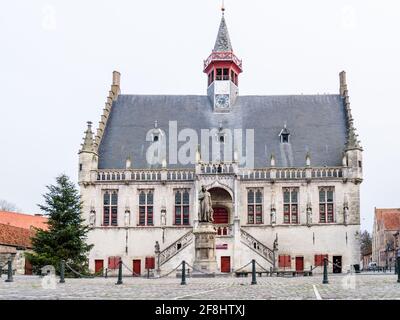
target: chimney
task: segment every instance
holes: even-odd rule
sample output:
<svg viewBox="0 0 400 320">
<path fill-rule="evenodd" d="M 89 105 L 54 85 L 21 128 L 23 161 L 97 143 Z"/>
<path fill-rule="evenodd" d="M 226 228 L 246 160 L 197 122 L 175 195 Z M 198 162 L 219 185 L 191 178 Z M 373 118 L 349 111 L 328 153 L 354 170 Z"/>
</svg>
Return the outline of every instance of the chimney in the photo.
<svg viewBox="0 0 400 320">
<path fill-rule="evenodd" d="M 346 73 L 347 72 L 343 71 L 339 73 L 340 79 L 340 95 L 343 97 L 345 97 L 347 89 Z"/>
<path fill-rule="evenodd" d="M 120 86 L 120 78 L 121 74 L 117 71 L 113 71 L 113 79 L 112 84 L 115 85 Z"/>
</svg>

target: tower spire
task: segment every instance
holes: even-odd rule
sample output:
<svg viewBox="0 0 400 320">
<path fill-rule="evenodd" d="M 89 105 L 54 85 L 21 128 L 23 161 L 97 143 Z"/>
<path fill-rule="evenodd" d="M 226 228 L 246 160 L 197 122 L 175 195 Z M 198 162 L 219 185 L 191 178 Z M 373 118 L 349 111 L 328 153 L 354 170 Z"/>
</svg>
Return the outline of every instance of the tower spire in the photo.
<svg viewBox="0 0 400 320">
<path fill-rule="evenodd" d="M 221 8 L 222 14 L 221 20 L 217 37 L 214 48 L 213 52 L 231 52 L 233 51 L 229 35 L 228 30 L 224 16 L 225 8 L 223 3 Z"/>
<path fill-rule="evenodd" d="M 94 144 L 92 128 L 92 122 L 88 121 L 87 124 L 87 129 L 85 132 L 84 141 L 82 145 L 81 152 L 94 152 Z"/>
</svg>

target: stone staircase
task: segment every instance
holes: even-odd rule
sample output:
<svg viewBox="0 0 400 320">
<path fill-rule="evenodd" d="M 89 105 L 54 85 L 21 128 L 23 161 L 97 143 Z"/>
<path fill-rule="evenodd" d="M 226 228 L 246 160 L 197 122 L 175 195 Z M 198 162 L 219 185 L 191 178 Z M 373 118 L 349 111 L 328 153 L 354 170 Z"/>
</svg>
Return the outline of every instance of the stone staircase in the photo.
<svg viewBox="0 0 400 320">
<path fill-rule="evenodd" d="M 276 251 L 273 250 L 269 248 L 261 242 L 255 238 L 246 231 L 241 228 L 240 230 L 241 236 L 241 242 L 243 243 L 270 263 L 274 268 L 275 270 L 276 264 Z"/>
<path fill-rule="evenodd" d="M 180 252 L 190 244 L 192 243 L 194 237 L 193 232 L 192 230 L 185 234 L 166 248 L 159 253 L 159 267 L 160 267 Z"/>
</svg>

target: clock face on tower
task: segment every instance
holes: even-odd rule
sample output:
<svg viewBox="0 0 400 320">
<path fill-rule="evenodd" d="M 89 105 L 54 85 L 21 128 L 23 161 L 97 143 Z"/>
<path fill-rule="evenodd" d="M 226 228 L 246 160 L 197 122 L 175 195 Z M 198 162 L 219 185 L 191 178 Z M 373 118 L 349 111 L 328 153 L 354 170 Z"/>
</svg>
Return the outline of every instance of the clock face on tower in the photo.
<svg viewBox="0 0 400 320">
<path fill-rule="evenodd" d="M 227 94 L 216 94 L 215 97 L 215 106 L 218 108 L 228 108 L 229 106 L 229 95 Z"/>
</svg>

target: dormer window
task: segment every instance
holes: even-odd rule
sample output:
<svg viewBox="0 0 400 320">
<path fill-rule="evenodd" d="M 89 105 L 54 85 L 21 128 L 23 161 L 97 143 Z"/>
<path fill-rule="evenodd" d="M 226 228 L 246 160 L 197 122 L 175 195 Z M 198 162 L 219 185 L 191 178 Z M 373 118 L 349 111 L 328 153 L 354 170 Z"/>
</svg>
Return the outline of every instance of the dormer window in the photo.
<svg viewBox="0 0 400 320">
<path fill-rule="evenodd" d="M 220 135 L 219 137 L 219 141 L 220 143 L 224 143 L 225 142 L 225 138 L 224 135 Z"/>
<path fill-rule="evenodd" d="M 283 143 L 289 143 L 290 133 L 286 126 L 286 124 L 285 124 L 283 129 L 281 131 L 279 135 L 280 139 L 280 142 Z"/>
<path fill-rule="evenodd" d="M 158 142 L 159 140 L 159 135 L 157 134 L 156 133 L 153 137 L 153 142 Z"/>
</svg>

